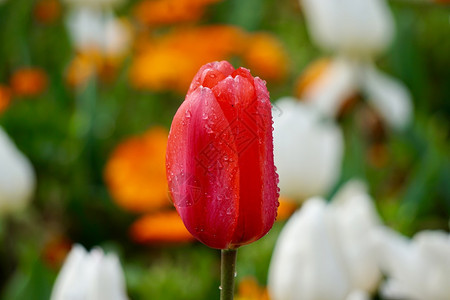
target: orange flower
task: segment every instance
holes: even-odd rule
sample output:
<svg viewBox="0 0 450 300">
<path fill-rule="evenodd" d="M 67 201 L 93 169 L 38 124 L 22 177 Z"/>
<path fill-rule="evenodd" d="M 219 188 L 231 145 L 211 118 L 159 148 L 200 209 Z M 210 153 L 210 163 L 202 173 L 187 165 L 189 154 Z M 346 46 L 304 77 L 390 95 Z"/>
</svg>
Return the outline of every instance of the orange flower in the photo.
<svg viewBox="0 0 450 300">
<path fill-rule="evenodd" d="M 286 77 L 288 69 L 288 58 L 284 48 L 279 41 L 272 35 L 265 33 L 258 33 L 250 36 L 246 42 L 246 47 L 243 54 L 244 63 L 252 72 L 260 76 L 264 79 L 277 81 Z"/>
<path fill-rule="evenodd" d="M 9 105 L 11 101 L 11 93 L 10 89 L 6 86 L 2 85 L 0 85 L 0 113 L 1 113 L 6 110 Z"/>
<path fill-rule="evenodd" d="M 11 88 L 14 95 L 21 96 L 36 96 L 42 93 L 47 87 L 48 83 L 48 79 L 46 73 L 42 69 L 36 68 L 22 68 L 15 71 L 12 75 L 10 81 Z"/>
<path fill-rule="evenodd" d="M 304 95 L 305 91 L 324 75 L 325 71 L 331 66 L 331 60 L 328 58 L 321 58 L 311 63 L 300 76 L 297 80 L 295 91 L 296 96 L 301 99 Z"/>
<path fill-rule="evenodd" d="M 282 221 L 288 219 L 295 211 L 298 207 L 299 206 L 295 203 L 296 202 L 285 197 L 280 197 L 279 200 L 279 205 L 277 213 L 277 221 Z"/>
<path fill-rule="evenodd" d="M 196 73 L 199 67 L 210 61 L 227 59 L 233 55 L 237 54 L 241 51 L 243 42 L 243 33 L 237 28 L 230 26 L 209 26 L 205 27 L 178 29 L 153 41 L 153 43 L 149 43 L 149 48 L 141 51 L 135 58 L 130 69 L 130 79 L 133 86 L 140 89 L 146 89 L 155 91 L 168 90 L 174 89 L 182 93 L 186 92 L 193 77 Z"/>
<path fill-rule="evenodd" d="M 241 280 L 238 287 L 238 293 L 236 297 L 236 300 L 270 300 L 269 295 L 267 289 L 259 286 L 258 282 L 252 277 L 246 277 Z"/>
<path fill-rule="evenodd" d="M 130 234 L 133 240 L 139 243 L 168 243 L 185 242 L 195 240 L 195 239 L 187 230 L 178 214 L 175 210 L 146 215 L 133 223 L 130 229 Z"/>
<path fill-rule="evenodd" d="M 170 24 L 179 22 L 194 21 L 199 20 L 203 14 L 205 5 L 219 1 L 221 0 L 158 0 L 154 1 L 148 0 L 144 0 L 137 5 L 134 10 L 134 14 L 137 20 L 143 24 L 153 26 Z"/>
<path fill-rule="evenodd" d="M 126 140 L 117 146 L 110 157 L 106 165 L 104 174 L 105 180 L 112 197 L 118 205 L 127 210 L 134 212 L 146 212 L 159 209 L 170 205 L 168 198 L 168 190 L 165 169 L 165 156 L 168 132 L 165 128 L 156 127 L 149 130 L 141 136 L 133 137 Z"/>
<path fill-rule="evenodd" d="M 61 14 L 61 5 L 59 1 L 57 0 L 41 0 L 36 3 L 36 5 L 34 8 L 34 15 L 36 19 L 40 22 L 45 24 L 49 24 L 52 23 L 58 19 Z"/>
</svg>

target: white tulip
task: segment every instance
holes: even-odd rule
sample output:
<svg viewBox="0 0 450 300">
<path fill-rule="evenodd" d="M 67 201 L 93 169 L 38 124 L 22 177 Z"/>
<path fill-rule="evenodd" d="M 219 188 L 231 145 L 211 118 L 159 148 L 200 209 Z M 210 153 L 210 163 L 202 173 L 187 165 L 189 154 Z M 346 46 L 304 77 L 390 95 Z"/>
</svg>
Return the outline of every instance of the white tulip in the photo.
<svg viewBox="0 0 450 300">
<path fill-rule="evenodd" d="M 65 261 L 63 266 L 57 278 L 51 294 L 51 300 L 125 300 L 127 299 L 124 275 L 117 255 L 113 254 L 104 254 L 100 248 L 95 248 L 88 252 L 81 245 L 74 245 Z"/>
<path fill-rule="evenodd" d="M 403 299 L 424 300 L 428 299 L 445 300 L 450 300 L 450 286 L 449 282 L 450 274 L 450 234 L 439 231 L 423 231 L 416 234 L 412 241 L 389 229 L 386 228 L 377 232 L 376 239 L 378 243 L 378 247 L 377 256 L 382 269 L 389 278 L 382 288 L 382 295 L 387 299 Z"/>
<path fill-rule="evenodd" d="M 281 114 L 274 117 L 274 160 L 279 174 L 281 194 L 293 199 L 300 201 L 312 196 L 323 195 L 335 184 L 340 172 L 343 153 L 343 137 L 340 128 L 331 121 L 325 121 L 317 111 L 311 107 L 292 98 L 282 98 L 276 104 Z"/>
<path fill-rule="evenodd" d="M 119 20 L 109 11 L 98 10 L 85 7 L 79 7 L 71 10 L 68 15 L 67 24 L 71 38 L 76 49 L 82 52 L 84 51 L 95 50 L 105 55 L 120 56 L 126 53 L 130 46 L 131 42 L 131 34 L 130 30 L 123 22 Z"/>
<path fill-rule="evenodd" d="M 35 187 L 35 176 L 34 171 L 30 162 L 16 147 L 13 142 L 0 126 L 0 215 L 17 211 L 22 209 L 28 204 L 32 197 Z"/>
<path fill-rule="evenodd" d="M 356 181 L 352 181 L 344 186 L 330 204 L 319 198 L 311 198 L 304 203 L 301 209 L 290 218 L 280 234 L 272 258 L 269 269 L 268 288 L 273 300 L 325 300 L 368 299 L 367 294 L 374 291 L 381 277 L 377 266 L 373 260 L 373 245 L 369 233 L 377 228 L 379 221 L 371 199 L 366 193 L 364 185 Z"/>
<path fill-rule="evenodd" d="M 313 106 L 326 115 L 331 117 L 335 117 L 344 101 L 350 96 L 359 91 L 365 95 L 369 104 L 374 108 L 388 125 L 395 129 L 402 129 L 407 125 L 412 117 L 413 107 L 410 93 L 402 83 L 395 79 L 379 71 L 369 62 L 364 62 L 342 57 L 338 57 L 333 60 L 330 65 L 318 79 L 307 87 L 303 93 L 303 97 Z"/>
<path fill-rule="evenodd" d="M 385 0 L 299 0 L 303 8 L 311 35 L 314 41 L 320 46 L 330 51 L 355 55 L 369 56 L 384 50 L 390 42 L 393 36 L 393 18 Z"/>
</svg>

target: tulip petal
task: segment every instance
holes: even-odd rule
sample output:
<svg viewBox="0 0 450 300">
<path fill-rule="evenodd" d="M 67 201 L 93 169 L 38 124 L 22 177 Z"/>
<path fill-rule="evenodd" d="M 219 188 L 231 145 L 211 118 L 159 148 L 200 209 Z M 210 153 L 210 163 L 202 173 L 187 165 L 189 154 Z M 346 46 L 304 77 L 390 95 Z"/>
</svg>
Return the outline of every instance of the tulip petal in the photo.
<svg viewBox="0 0 450 300">
<path fill-rule="evenodd" d="M 211 241 L 211 247 L 218 248 L 227 248 L 237 222 L 238 208 L 239 175 L 238 170 L 238 155 L 232 137 L 230 125 L 211 90 L 205 87 L 198 87 L 181 106 L 174 117 L 169 138 L 174 142 L 168 143 L 167 154 L 167 170 L 169 185 L 175 205 L 186 227 L 196 239 Z"/>
<path fill-rule="evenodd" d="M 277 179 L 274 167 L 272 153 L 273 149 L 271 123 L 271 108 L 268 94 L 263 81 L 259 79 L 253 79 L 249 71 L 243 68 L 239 68 L 230 76 L 216 85 L 213 89 L 217 99 L 223 109 L 224 113 L 232 128 L 233 138 L 239 158 L 240 191 L 239 202 L 239 219 L 232 243 L 246 244 L 258 239 L 270 229 L 276 216 L 277 197 L 276 190 Z M 254 209 L 261 208 L 261 210 Z"/>
<path fill-rule="evenodd" d="M 214 74 L 222 73 L 224 77 L 226 77 L 230 75 L 234 72 L 234 68 L 233 67 L 229 62 L 225 61 L 221 61 L 219 62 L 215 61 L 204 65 L 201 67 L 193 79 L 191 84 L 187 93 L 187 97 L 194 91 L 199 87 L 202 85 L 209 87 L 211 86 L 207 85 L 204 85 L 205 78 L 207 73 L 208 74 L 213 70 L 219 71 L 218 72 Z"/>
<path fill-rule="evenodd" d="M 292 98 L 282 98 L 275 104 L 282 112 L 280 116 L 274 119 L 274 146 L 275 161 L 280 178 L 281 194 L 300 202 L 311 196 L 323 195 L 335 184 L 340 174 L 344 144 L 342 133 L 339 127 L 332 121 L 327 122 L 322 119 L 320 114 L 309 105 L 299 102 Z"/>
<path fill-rule="evenodd" d="M 387 47 L 392 38 L 394 29 L 393 18 L 388 6 L 384 0 L 343 0 L 339 1 L 329 0 L 300 0 L 303 7 L 309 30 L 314 41 L 320 46 L 328 50 L 348 53 L 354 55 L 372 55 L 379 52 Z"/>
<path fill-rule="evenodd" d="M 4 130 L 0 126 L 0 210 L 0 215 L 9 213 L 23 209 L 31 199 L 35 188 L 36 182 L 35 174 L 32 166 L 30 162 L 17 148 Z"/>
<path fill-rule="evenodd" d="M 390 125 L 396 129 L 401 129 L 405 127 L 412 117 L 413 106 L 412 105 L 411 95 L 405 86 L 399 81 L 391 77 L 376 70 L 373 66 L 369 65 L 365 69 L 363 80 L 363 85 L 368 95 L 371 104 L 381 115 L 384 120 Z"/>
<path fill-rule="evenodd" d="M 288 221 L 279 236 L 272 258 L 269 270 L 268 286 L 272 299 L 294 299 L 311 300 L 318 299 L 337 300 L 344 299 L 349 290 L 349 282 L 343 271 L 345 266 L 339 255 L 339 249 L 333 234 L 333 225 L 325 201 L 319 198 L 311 198 Z"/>
</svg>

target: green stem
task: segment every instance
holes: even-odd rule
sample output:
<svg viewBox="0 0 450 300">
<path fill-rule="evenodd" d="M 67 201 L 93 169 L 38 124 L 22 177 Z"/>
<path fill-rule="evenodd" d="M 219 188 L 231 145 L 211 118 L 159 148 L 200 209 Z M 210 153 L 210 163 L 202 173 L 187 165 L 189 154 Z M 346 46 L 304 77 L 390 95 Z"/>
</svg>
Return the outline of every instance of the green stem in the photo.
<svg viewBox="0 0 450 300">
<path fill-rule="evenodd" d="M 234 294 L 234 288 L 235 270 L 237 253 L 237 249 L 221 249 L 221 276 L 220 299 L 223 300 L 233 300 Z"/>
</svg>

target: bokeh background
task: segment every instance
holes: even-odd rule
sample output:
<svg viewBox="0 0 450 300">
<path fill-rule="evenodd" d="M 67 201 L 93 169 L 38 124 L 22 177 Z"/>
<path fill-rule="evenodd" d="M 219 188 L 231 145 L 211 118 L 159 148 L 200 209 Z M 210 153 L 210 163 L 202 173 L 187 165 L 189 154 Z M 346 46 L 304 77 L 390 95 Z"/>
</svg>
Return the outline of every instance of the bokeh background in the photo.
<svg viewBox="0 0 450 300">
<path fill-rule="evenodd" d="M 119 255 L 126 279 L 127 292 L 130 299 L 218 299 L 220 253 L 194 241 L 184 229 L 169 200 L 164 167 L 165 148 L 171 120 L 182 101 L 193 76 L 201 65 L 214 60 L 229 60 L 235 67 L 242 66 L 266 80 L 274 107 L 274 118 L 287 113 L 277 107 L 277 99 L 284 97 L 304 98 L 302 92 L 326 70 L 336 53 L 314 43 L 300 3 L 294 0 L 169 0 L 117 1 L 1 0 L 0 5 L 0 125 L 23 155 L 31 162 L 35 184 L 17 185 L 17 189 L 31 189 L 31 194 L 18 209 L 9 204 L 0 205 L 0 292 L 2 299 L 49 299 L 55 279 L 72 244 L 77 243 L 89 249 L 96 246 Z M 401 82 L 410 93 L 413 110 L 409 122 L 400 129 L 392 128 L 370 109 L 363 109 L 364 95 L 358 91 L 352 92 L 335 119 L 344 136 L 344 152 L 338 177 L 321 195 L 328 199 L 349 179 L 358 178 L 365 181 L 383 223 L 408 237 L 423 229 L 449 230 L 450 206 L 450 10 L 448 2 L 393 0 L 388 2 L 395 24 L 393 40 L 372 59 L 378 69 Z M 267 275 L 273 249 L 279 234 L 289 216 L 306 199 L 291 201 L 285 197 L 280 207 L 279 216 L 271 232 L 259 241 L 239 249 L 237 273 L 237 298 L 242 299 L 266 299 Z M 0 176 L 7 178 L 11 169 L 0 164 Z M 17 201 L 7 199 L 0 189 L 0 201 Z"/>
</svg>

